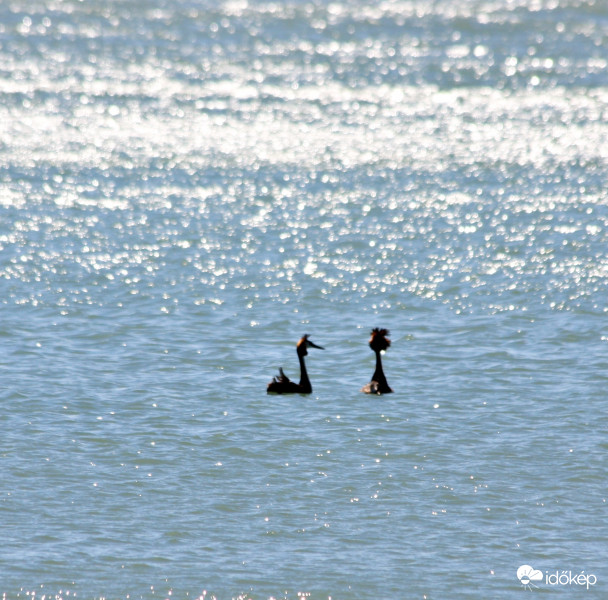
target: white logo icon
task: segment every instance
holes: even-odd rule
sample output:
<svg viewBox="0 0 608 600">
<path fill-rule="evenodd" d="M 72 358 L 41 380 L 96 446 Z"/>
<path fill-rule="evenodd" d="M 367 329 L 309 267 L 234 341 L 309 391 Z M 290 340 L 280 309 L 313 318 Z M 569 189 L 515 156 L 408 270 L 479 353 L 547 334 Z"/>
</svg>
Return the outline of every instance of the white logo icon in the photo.
<svg viewBox="0 0 608 600">
<path fill-rule="evenodd" d="M 520 581 L 524 587 L 528 589 L 532 589 L 532 587 L 538 587 L 533 582 L 543 580 L 543 573 L 539 570 L 535 570 L 532 566 L 528 565 L 523 565 L 518 568 L 517 572 L 517 576 Z"/>
</svg>

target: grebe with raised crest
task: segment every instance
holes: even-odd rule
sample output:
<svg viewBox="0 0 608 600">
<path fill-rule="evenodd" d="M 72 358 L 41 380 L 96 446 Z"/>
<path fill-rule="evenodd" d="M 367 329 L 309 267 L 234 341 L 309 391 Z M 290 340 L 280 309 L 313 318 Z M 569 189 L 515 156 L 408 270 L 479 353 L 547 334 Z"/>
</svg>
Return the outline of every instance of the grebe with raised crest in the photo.
<svg viewBox="0 0 608 600">
<path fill-rule="evenodd" d="M 325 349 L 309 340 L 309 335 L 305 334 L 299 341 L 297 345 L 297 353 L 300 365 L 300 382 L 296 383 L 290 380 L 284 373 L 282 368 L 279 368 L 279 376 L 274 378 L 268 385 L 266 393 L 287 394 L 291 393 L 308 394 L 312 393 L 312 386 L 308 376 L 304 359 L 307 354 L 307 348 Z"/>
<path fill-rule="evenodd" d="M 369 344 L 370 348 L 375 352 L 376 358 L 376 367 L 371 382 L 365 385 L 361 390 L 363 393 L 382 395 L 380 394 L 392 393 L 393 391 L 388 384 L 385 376 L 383 370 L 381 358 L 381 354 L 389 347 L 391 343 L 387 336 L 390 335 L 388 329 L 374 328 L 371 333 Z"/>
</svg>

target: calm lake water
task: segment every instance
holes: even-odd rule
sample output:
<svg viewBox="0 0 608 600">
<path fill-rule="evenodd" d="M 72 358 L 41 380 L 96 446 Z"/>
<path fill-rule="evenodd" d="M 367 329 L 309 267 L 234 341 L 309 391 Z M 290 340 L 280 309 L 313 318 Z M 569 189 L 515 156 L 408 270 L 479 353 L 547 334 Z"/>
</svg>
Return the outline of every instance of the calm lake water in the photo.
<svg viewBox="0 0 608 600">
<path fill-rule="evenodd" d="M 131 599 L 266 600 L 516 599 L 522 597 L 605 598 L 608 590 L 608 190 L 608 4 L 599 0 L 286 0 L 7 0 L 0 3 L 0 426 L 0 593 L 3 599 Z M 313 387 L 311 396 L 268 396 L 266 386 L 281 365 L 293 380 L 299 377 L 295 343 L 305 333 L 326 350 L 310 350 L 306 360 Z M 390 329 L 392 344 L 382 359 L 393 394 L 373 398 L 358 392 L 374 371 L 374 356 L 367 344 L 372 326 Z"/>
</svg>

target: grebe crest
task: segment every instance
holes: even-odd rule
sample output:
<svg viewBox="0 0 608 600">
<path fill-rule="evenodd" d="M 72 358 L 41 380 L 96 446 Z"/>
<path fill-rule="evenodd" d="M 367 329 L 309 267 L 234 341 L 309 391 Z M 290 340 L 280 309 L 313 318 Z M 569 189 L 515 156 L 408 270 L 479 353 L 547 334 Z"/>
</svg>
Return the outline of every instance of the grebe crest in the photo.
<svg viewBox="0 0 608 600">
<path fill-rule="evenodd" d="M 325 349 L 320 346 L 313 343 L 309 338 L 309 334 L 304 334 L 304 336 L 298 341 L 297 346 L 297 352 L 299 356 L 305 356 L 309 353 L 307 351 L 308 347 L 320 349 Z"/>
<path fill-rule="evenodd" d="M 374 328 L 371 332 L 371 336 L 369 341 L 369 345 L 372 350 L 382 352 L 390 347 L 391 343 L 387 336 L 391 334 L 388 329 L 380 328 Z"/>
</svg>

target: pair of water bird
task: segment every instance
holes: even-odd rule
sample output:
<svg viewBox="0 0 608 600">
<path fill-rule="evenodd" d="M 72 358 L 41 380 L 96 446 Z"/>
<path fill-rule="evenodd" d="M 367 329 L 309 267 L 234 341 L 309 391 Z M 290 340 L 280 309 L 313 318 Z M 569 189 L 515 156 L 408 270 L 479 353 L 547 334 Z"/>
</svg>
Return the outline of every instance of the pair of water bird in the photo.
<svg viewBox="0 0 608 600">
<path fill-rule="evenodd" d="M 308 335 L 304 335 L 297 344 L 297 353 L 300 365 L 300 382 L 296 383 L 292 381 L 284 374 L 283 369 L 279 367 L 279 376 L 274 378 L 268 385 L 266 393 L 287 394 L 291 393 L 308 394 L 312 393 L 312 386 L 308 376 L 304 359 L 308 348 L 325 349 L 310 340 Z M 371 382 L 364 386 L 360 391 L 370 394 L 385 394 L 393 391 L 388 384 L 382 368 L 381 353 L 389 347 L 391 342 L 388 338 L 389 333 L 387 329 L 374 328 L 371 333 L 369 345 L 376 355 L 376 366 Z"/>
</svg>

